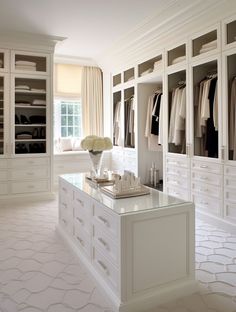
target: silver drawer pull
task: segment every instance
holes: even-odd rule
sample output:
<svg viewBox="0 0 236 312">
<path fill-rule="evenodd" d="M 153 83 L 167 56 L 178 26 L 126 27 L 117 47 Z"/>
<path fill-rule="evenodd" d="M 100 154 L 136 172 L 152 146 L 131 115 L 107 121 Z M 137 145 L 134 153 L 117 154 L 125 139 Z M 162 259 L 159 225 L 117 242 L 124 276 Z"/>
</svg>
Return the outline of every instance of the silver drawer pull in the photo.
<svg viewBox="0 0 236 312">
<path fill-rule="evenodd" d="M 84 222 L 81 218 L 77 217 L 76 218 L 83 226 L 84 224 Z"/>
<path fill-rule="evenodd" d="M 208 166 L 206 165 L 200 165 L 200 168 L 208 168 Z"/>
<path fill-rule="evenodd" d="M 77 198 L 76 200 L 82 205 L 80 206 L 84 206 L 84 202 L 81 200 Z"/>
<path fill-rule="evenodd" d="M 34 189 L 36 187 L 33 185 L 28 185 L 29 190 L 30 189 Z"/>
<path fill-rule="evenodd" d="M 62 221 L 63 221 L 66 226 L 67 222 L 63 217 Z"/>
<path fill-rule="evenodd" d="M 30 176 L 33 176 L 35 174 L 32 172 L 27 172 L 26 174 Z"/>
<path fill-rule="evenodd" d="M 203 176 L 200 176 L 199 179 L 202 180 L 208 180 L 208 178 Z"/>
<path fill-rule="evenodd" d="M 84 246 L 84 241 L 78 236 L 76 236 L 77 240 L 79 241 L 82 246 Z"/>
<path fill-rule="evenodd" d="M 200 191 L 204 192 L 208 192 L 208 189 L 206 188 L 199 188 Z"/>
<path fill-rule="evenodd" d="M 208 202 L 202 201 L 201 200 L 200 204 L 205 205 L 207 206 L 208 204 Z"/>
<path fill-rule="evenodd" d="M 67 189 L 64 187 L 62 187 L 62 190 L 66 193 L 67 193 Z"/>
<path fill-rule="evenodd" d="M 62 202 L 62 207 L 63 205 L 66 209 L 67 208 L 67 204 L 63 203 Z"/>
<path fill-rule="evenodd" d="M 109 222 L 103 217 L 102 216 L 98 216 L 98 220 L 99 218 L 105 225 L 109 226 Z"/>
<path fill-rule="evenodd" d="M 103 244 L 103 246 L 107 248 L 107 250 L 108 248 L 109 250 L 108 245 L 103 239 L 99 237 L 98 240 L 99 241 Z"/>
<path fill-rule="evenodd" d="M 106 273 L 108 276 L 109 274 L 109 272 L 105 264 L 100 260 L 97 261 L 98 263 Z"/>
</svg>

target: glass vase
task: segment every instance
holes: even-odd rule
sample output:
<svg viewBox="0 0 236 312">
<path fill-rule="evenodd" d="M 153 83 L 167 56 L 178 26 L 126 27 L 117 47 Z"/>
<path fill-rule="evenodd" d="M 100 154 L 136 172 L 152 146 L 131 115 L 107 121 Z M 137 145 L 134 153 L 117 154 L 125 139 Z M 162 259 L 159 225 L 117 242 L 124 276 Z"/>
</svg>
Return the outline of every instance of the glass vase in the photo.
<svg viewBox="0 0 236 312">
<path fill-rule="evenodd" d="M 102 151 L 98 152 L 89 151 L 89 155 L 92 163 L 93 175 L 95 178 L 99 178 L 101 173 L 101 166 L 103 153 Z"/>
</svg>

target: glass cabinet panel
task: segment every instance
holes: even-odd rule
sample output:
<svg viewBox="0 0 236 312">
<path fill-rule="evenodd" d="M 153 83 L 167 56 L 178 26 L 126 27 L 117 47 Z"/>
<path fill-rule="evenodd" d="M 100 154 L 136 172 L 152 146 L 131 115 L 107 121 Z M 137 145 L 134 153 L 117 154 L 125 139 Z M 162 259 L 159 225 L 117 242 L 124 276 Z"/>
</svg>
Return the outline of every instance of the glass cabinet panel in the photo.
<svg viewBox="0 0 236 312">
<path fill-rule="evenodd" d="M 168 75 L 168 152 L 182 154 L 186 154 L 186 72 L 187 71 L 184 70 Z"/>
<path fill-rule="evenodd" d="M 134 87 L 132 87 L 124 90 L 124 133 L 125 137 L 124 138 L 124 147 L 128 147 L 133 148 L 135 147 L 135 114 L 134 95 Z"/>
<path fill-rule="evenodd" d="M 235 139 L 236 131 L 235 127 L 236 123 L 235 124 L 236 119 L 235 117 L 236 109 L 235 111 L 236 99 L 236 54 L 234 54 L 227 57 L 227 72 L 228 78 L 227 76 L 228 82 L 228 159 L 231 160 L 236 160 L 236 143 Z"/>
<path fill-rule="evenodd" d="M 218 158 L 218 93 L 217 74 L 218 68 L 216 60 L 210 62 L 198 65 L 193 68 L 193 106 L 194 128 L 194 156 L 200 156 L 207 157 Z"/>
<path fill-rule="evenodd" d="M 227 34 L 227 36 L 226 41 L 227 39 L 227 44 L 228 44 L 232 43 L 236 41 L 236 21 L 233 21 L 227 24 L 227 30 L 226 28 Z"/>
<path fill-rule="evenodd" d="M 0 155 L 3 155 L 5 151 L 4 150 L 4 77 L 0 77 Z"/>
</svg>

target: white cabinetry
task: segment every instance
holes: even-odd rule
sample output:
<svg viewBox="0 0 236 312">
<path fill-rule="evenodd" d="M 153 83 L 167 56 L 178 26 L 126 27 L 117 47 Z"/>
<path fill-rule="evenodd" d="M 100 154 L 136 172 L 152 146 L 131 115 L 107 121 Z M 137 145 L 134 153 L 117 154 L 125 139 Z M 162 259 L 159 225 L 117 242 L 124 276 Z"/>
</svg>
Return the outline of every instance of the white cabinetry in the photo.
<svg viewBox="0 0 236 312">
<path fill-rule="evenodd" d="M 114 200 L 101 193 L 100 189 L 94 189 L 86 183 L 84 174 L 68 174 L 60 177 L 59 200 L 59 231 L 69 244 L 77 253 L 103 289 L 107 292 L 117 311 L 143 311 L 170 299 L 175 296 L 179 297 L 193 292 L 195 288 L 194 273 L 194 211 L 193 204 L 174 198 L 157 191 L 152 190 L 150 195 L 133 198 Z"/>
<path fill-rule="evenodd" d="M 41 47 L 38 49 L 37 36 L 28 38 L 26 35 L 22 37 L 22 43 L 18 37 L 15 50 L 14 43 L 9 40 L 9 44 L 6 43 L 6 48 L 0 50 L 0 181 L 0 193 L 4 198 L 28 194 L 33 195 L 50 193 L 52 190 L 52 175 L 51 171 L 52 165 L 52 137 L 52 91 L 52 58 L 56 41 L 62 38 L 46 38 L 41 37 Z"/>
</svg>

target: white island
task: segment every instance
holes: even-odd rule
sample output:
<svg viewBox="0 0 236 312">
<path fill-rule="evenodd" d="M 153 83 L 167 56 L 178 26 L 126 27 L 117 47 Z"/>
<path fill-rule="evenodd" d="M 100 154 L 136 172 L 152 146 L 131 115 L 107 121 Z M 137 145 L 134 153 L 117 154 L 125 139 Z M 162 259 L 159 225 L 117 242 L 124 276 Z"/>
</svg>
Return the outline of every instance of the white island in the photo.
<svg viewBox="0 0 236 312">
<path fill-rule="evenodd" d="M 112 301 L 116 310 L 129 312 L 136 311 L 145 311 L 166 301 L 193 293 L 196 289 L 196 285 L 194 273 L 195 269 L 194 248 L 194 207 L 192 203 L 183 201 L 152 189 L 148 195 L 122 199 L 113 199 L 104 194 L 98 189 L 92 187 L 86 182 L 85 174 L 67 174 L 60 177 L 59 200 L 59 222 L 58 231 L 77 254 Z"/>
</svg>

